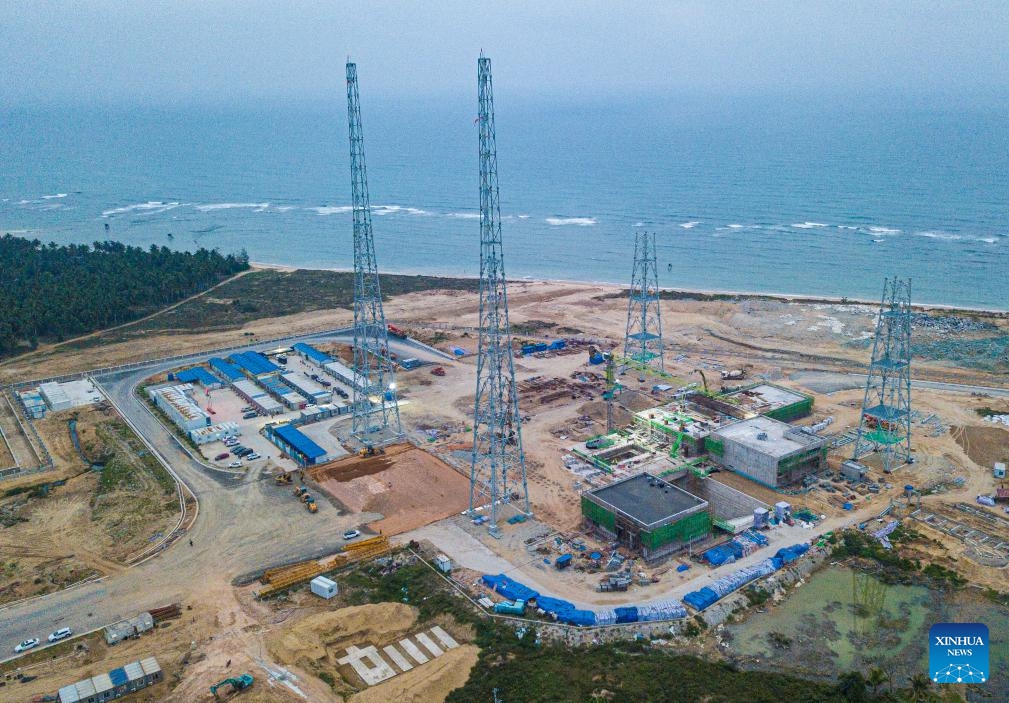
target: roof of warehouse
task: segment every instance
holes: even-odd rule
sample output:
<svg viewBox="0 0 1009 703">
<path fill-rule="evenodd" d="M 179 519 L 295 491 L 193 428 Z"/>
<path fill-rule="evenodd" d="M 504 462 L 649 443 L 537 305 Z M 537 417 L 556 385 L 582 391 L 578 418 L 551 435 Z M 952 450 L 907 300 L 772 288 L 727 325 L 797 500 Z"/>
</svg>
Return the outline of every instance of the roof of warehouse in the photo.
<svg viewBox="0 0 1009 703">
<path fill-rule="evenodd" d="M 231 381 L 242 379 L 244 375 L 238 367 L 231 363 L 219 357 L 214 357 L 209 359 L 209 364 L 214 368 L 223 374 Z"/>
<path fill-rule="evenodd" d="M 275 433 L 291 446 L 310 459 L 315 459 L 327 455 L 326 451 L 296 428 L 290 425 L 282 425 L 274 429 Z"/>
<path fill-rule="evenodd" d="M 823 443 L 825 439 L 816 435 L 807 434 L 785 423 L 763 416 L 758 416 L 725 426 L 713 432 L 713 435 L 724 440 L 730 440 L 766 455 L 777 457 L 783 457 L 793 452 Z"/>
<path fill-rule="evenodd" d="M 695 507 L 705 505 L 706 502 L 671 483 L 646 473 L 642 473 L 593 491 L 588 492 L 591 496 L 645 525 L 650 525 Z"/>
<path fill-rule="evenodd" d="M 185 382 L 197 382 L 204 386 L 215 385 L 220 384 L 220 381 L 210 373 L 204 367 L 193 367 L 179 372 L 175 374 L 176 381 Z"/>
<path fill-rule="evenodd" d="M 229 358 L 235 363 L 244 368 L 251 373 L 255 375 L 263 374 L 278 371 L 279 367 L 272 363 L 264 356 L 258 352 L 252 350 L 233 354 Z"/>
<path fill-rule="evenodd" d="M 293 349 L 304 354 L 308 357 L 320 363 L 328 363 L 333 360 L 331 357 L 308 344 L 303 342 L 299 342 L 293 345 Z"/>
</svg>

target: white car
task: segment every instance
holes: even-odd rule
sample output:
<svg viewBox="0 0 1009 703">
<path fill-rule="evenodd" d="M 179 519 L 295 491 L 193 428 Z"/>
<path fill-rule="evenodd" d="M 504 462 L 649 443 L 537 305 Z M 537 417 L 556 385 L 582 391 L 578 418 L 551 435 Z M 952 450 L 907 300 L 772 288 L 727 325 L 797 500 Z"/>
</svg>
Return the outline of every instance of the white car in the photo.
<svg viewBox="0 0 1009 703">
<path fill-rule="evenodd" d="M 354 529 L 343 532 L 343 539 L 348 541 L 360 536 L 361 533 L 355 529 Z"/>
<path fill-rule="evenodd" d="M 239 468 L 243 466 L 243 464 L 241 460 L 237 460 L 229 463 L 228 466 L 230 468 Z"/>
<path fill-rule="evenodd" d="M 73 633 L 72 629 L 68 627 L 62 628 L 55 631 L 48 636 L 48 640 L 50 643 L 59 641 L 70 637 Z"/>
<path fill-rule="evenodd" d="M 261 458 L 261 455 L 255 452 L 252 452 L 245 457 L 245 459 L 249 461 L 253 461 Z"/>
<path fill-rule="evenodd" d="M 20 653 L 26 651 L 35 647 L 39 644 L 39 638 L 32 638 L 22 642 L 15 647 L 14 650 L 15 653 Z"/>
</svg>

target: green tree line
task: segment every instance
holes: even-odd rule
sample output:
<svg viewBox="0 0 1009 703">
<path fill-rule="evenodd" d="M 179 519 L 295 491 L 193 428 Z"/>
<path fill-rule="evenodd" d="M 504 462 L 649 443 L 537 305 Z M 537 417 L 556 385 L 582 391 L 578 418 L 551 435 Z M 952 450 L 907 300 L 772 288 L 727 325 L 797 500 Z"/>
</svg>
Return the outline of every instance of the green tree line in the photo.
<svg viewBox="0 0 1009 703">
<path fill-rule="evenodd" d="M 7 355 L 37 346 L 39 342 L 54 342 L 137 319 L 203 290 L 249 267 L 247 254 L 227 255 L 202 248 L 194 252 L 177 251 L 153 245 L 147 250 L 113 241 L 97 242 L 92 245 L 59 245 L 7 235 L 0 239 L 0 354 Z"/>
</svg>

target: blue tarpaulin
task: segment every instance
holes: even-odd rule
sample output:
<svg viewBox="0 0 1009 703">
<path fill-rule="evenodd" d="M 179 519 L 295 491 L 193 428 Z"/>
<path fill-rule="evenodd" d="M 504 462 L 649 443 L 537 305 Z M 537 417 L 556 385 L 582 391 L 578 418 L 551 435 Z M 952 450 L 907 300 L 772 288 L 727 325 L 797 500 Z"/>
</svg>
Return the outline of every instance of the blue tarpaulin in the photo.
<svg viewBox="0 0 1009 703">
<path fill-rule="evenodd" d="M 564 600 L 540 595 L 536 600 L 537 607 L 549 613 L 558 614 L 562 612 L 576 609 L 574 604 Z"/>
<path fill-rule="evenodd" d="M 495 576 L 485 574 L 482 578 L 484 584 L 509 600 L 523 600 L 527 601 L 537 599 L 539 594 L 526 586 L 503 575 L 503 573 Z"/>
<path fill-rule="evenodd" d="M 564 611 L 558 614 L 558 620 L 564 623 L 581 626 L 594 626 L 596 623 L 596 616 L 593 611 L 585 610 L 579 610 L 575 609 Z"/>
<path fill-rule="evenodd" d="M 618 624 L 638 622 L 639 618 L 638 608 L 633 606 L 628 607 L 618 607 L 614 609 L 616 617 L 616 623 Z"/>
</svg>

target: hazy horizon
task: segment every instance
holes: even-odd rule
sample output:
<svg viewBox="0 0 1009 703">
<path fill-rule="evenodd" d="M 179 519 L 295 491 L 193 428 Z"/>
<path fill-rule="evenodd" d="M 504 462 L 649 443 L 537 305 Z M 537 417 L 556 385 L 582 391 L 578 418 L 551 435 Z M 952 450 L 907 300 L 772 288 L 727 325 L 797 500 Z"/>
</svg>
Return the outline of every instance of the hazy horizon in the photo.
<svg viewBox="0 0 1009 703">
<path fill-rule="evenodd" d="M 9 79 L 0 85 L 0 96 L 9 106 L 60 103 L 171 105 L 181 103 L 235 104 L 278 101 L 327 101 L 344 90 L 343 64 L 349 54 L 361 67 L 362 92 L 373 99 L 470 98 L 475 80 L 475 61 L 481 49 L 494 60 L 496 81 L 512 100 L 550 95 L 559 100 L 590 102 L 624 96 L 660 101 L 682 97 L 712 100 L 771 94 L 815 101 L 825 96 L 848 101 L 993 103 L 1009 95 L 1009 62 L 1003 39 L 1009 35 L 1009 5 L 993 2 L 948 6 L 916 1 L 891 5 L 865 2 L 832 3 L 714 4 L 686 2 L 641 8 L 594 2 L 472 4 L 451 0 L 432 7 L 370 2 L 288 4 L 238 1 L 127 4 L 102 0 L 68 6 L 54 0 L 0 6 L 0 63 Z"/>
</svg>

